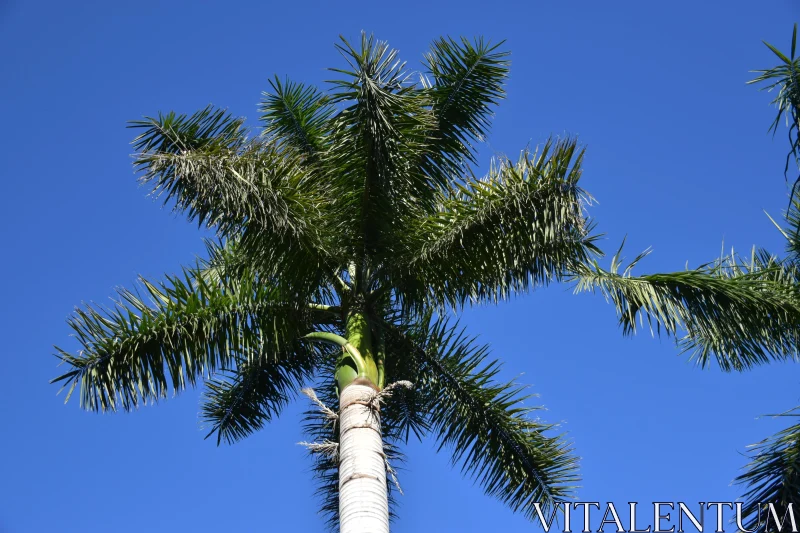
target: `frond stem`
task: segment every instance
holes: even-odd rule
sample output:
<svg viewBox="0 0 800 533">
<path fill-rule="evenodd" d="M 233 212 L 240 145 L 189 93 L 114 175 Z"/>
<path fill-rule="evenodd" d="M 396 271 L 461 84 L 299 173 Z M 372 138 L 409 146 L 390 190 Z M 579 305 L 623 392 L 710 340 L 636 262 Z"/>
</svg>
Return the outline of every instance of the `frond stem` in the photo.
<svg viewBox="0 0 800 533">
<path fill-rule="evenodd" d="M 339 346 L 346 352 L 347 352 L 356 364 L 359 376 L 367 377 L 367 366 L 365 361 L 359 350 L 343 337 L 334 333 L 326 332 L 312 332 L 302 337 L 308 340 L 315 342 L 322 342 Z"/>
</svg>

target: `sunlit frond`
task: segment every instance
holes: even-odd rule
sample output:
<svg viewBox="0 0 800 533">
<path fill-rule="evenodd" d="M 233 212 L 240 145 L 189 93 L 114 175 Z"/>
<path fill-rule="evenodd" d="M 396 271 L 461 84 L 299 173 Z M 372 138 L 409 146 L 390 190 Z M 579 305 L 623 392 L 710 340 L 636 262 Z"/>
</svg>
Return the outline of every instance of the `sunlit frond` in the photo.
<svg viewBox="0 0 800 533">
<path fill-rule="evenodd" d="M 279 300 L 275 289 L 251 276 L 245 276 L 224 284 L 209 283 L 201 278 L 196 269 L 186 269 L 183 277 L 168 277 L 166 282 L 157 285 L 142 279 L 140 293 L 121 289 L 120 297 L 109 310 L 90 305 L 77 309 L 68 322 L 82 348 L 74 354 L 56 347 L 58 357 L 72 369 L 52 381 L 64 383 L 70 393 L 80 384 L 80 406 L 90 410 L 129 410 L 140 404 L 168 397 L 168 391 L 178 392 L 221 369 L 233 367 L 237 359 L 248 361 L 273 360 L 280 354 L 300 352 L 303 348 L 297 339 L 311 326 L 306 309 Z"/>
<path fill-rule="evenodd" d="M 325 150 L 325 138 L 329 133 L 332 126 L 331 118 L 335 111 L 328 98 L 316 88 L 287 80 L 283 82 L 276 76 L 270 83 L 272 91 L 264 93 L 259 109 L 262 113 L 261 119 L 264 123 L 264 133 L 268 136 L 275 136 L 278 140 L 302 152 L 312 159 L 316 159 L 321 151 Z"/>
<path fill-rule="evenodd" d="M 330 207 L 324 187 L 304 167 L 298 155 L 284 151 L 267 140 L 247 140 L 235 120 L 218 113 L 202 112 L 189 117 L 171 114 L 138 122 L 134 126 L 146 129 L 134 142 L 139 152 L 134 160 L 141 173 L 141 181 L 153 186 L 153 193 L 199 224 L 214 228 L 221 237 L 236 240 L 240 250 L 263 269 L 271 268 L 275 283 L 290 285 L 292 291 L 307 294 L 320 286 L 340 262 L 332 232 L 338 221 L 328 213 Z"/>
<path fill-rule="evenodd" d="M 489 130 L 493 109 L 505 95 L 503 87 L 509 72 L 509 53 L 499 50 L 503 43 L 492 44 L 479 37 L 472 42 L 467 39 L 438 38 L 432 44 L 431 49 L 425 56 L 425 65 L 430 79 L 426 80 L 431 96 L 433 112 L 438 126 L 434 144 L 436 148 L 433 163 L 444 172 L 456 173 L 463 162 L 475 162 L 475 142 L 484 140 Z"/>
<path fill-rule="evenodd" d="M 484 180 L 473 179 L 453 190 L 450 195 L 442 200 L 436 213 L 408 223 L 397 232 L 398 252 L 384 268 L 406 306 L 419 309 L 429 303 L 459 307 L 467 301 L 499 301 L 514 293 L 562 279 L 566 272 L 599 252 L 594 243 L 596 236 L 591 235 L 591 225 L 585 216 L 584 205 L 590 198 L 578 185 L 583 154 L 573 139 L 547 142 L 538 152 L 524 152 L 517 163 L 504 159 L 498 162 Z"/>
<path fill-rule="evenodd" d="M 721 369 L 740 371 L 775 360 L 796 360 L 800 338 L 800 286 L 796 285 L 797 272 L 794 266 L 780 261 L 766 253 L 754 251 L 748 262 L 733 254 L 716 262 L 695 269 L 680 272 L 634 276 L 630 270 L 645 254 L 639 256 L 625 268 L 621 267 L 621 250 L 612 258 L 610 270 L 603 269 L 596 261 L 581 267 L 575 274 L 576 292 L 600 290 L 616 307 L 625 334 L 634 333 L 639 325 L 648 324 L 652 330 L 674 336 L 684 332 L 678 343 L 685 351 L 689 351 L 700 366 L 707 366 L 714 358 Z"/>
</svg>

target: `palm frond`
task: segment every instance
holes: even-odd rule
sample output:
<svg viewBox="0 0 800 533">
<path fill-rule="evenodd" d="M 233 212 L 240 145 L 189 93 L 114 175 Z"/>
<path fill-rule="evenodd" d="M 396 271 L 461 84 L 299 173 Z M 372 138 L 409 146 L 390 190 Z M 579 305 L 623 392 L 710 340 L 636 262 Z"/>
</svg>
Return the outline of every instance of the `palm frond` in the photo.
<svg viewBox="0 0 800 533">
<path fill-rule="evenodd" d="M 231 444 L 248 436 L 261 428 L 279 414 L 282 408 L 295 396 L 306 380 L 310 379 L 325 355 L 331 356 L 319 351 L 319 344 L 310 346 L 302 346 L 295 352 L 256 358 L 250 361 L 239 359 L 236 368 L 220 372 L 206 382 L 206 390 L 201 407 L 201 418 L 212 427 L 206 438 L 216 433 L 218 446 L 223 440 Z"/>
<path fill-rule="evenodd" d="M 210 107 L 189 117 L 172 112 L 131 123 L 131 127 L 145 130 L 132 141 L 137 152 L 134 162 L 136 169 L 141 172 L 140 182 L 152 185 L 152 194 L 163 199 L 165 205 L 174 200 L 176 210 L 186 212 L 188 219 L 210 227 L 217 227 L 222 235 L 235 234 L 246 220 L 252 219 L 279 228 L 291 226 L 289 201 L 278 194 L 260 196 L 262 191 L 287 189 L 290 183 L 303 180 L 291 163 L 272 147 L 247 140 L 247 132 L 241 126 L 242 122 L 219 110 L 212 112 Z"/>
<path fill-rule="evenodd" d="M 800 264 L 800 199 L 796 194 L 791 200 L 789 208 L 786 213 L 785 217 L 789 227 L 784 231 L 784 235 L 787 241 L 786 250 L 790 260 L 797 264 Z"/>
<path fill-rule="evenodd" d="M 386 357 L 385 380 L 387 384 L 403 381 L 413 383 L 413 388 L 400 388 L 394 391 L 382 407 L 382 428 L 389 442 L 406 444 L 411 436 L 419 440 L 430 433 L 430 422 L 427 416 L 431 409 L 430 396 L 425 393 L 424 388 L 423 368 L 419 359 L 415 357 L 409 357 L 406 344 L 390 337 L 386 345 Z"/>
<path fill-rule="evenodd" d="M 250 274 L 259 265 L 253 265 L 251 258 L 242 252 L 236 239 L 203 239 L 207 255 L 199 260 L 198 277 L 212 284 L 222 284 Z"/>
<path fill-rule="evenodd" d="M 435 162 L 447 172 L 454 172 L 464 161 L 475 162 L 474 142 L 485 139 L 491 124 L 492 109 L 505 95 L 503 85 L 508 76 L 509 69 L 508 52 L 499 51 L 504 42 L 493 44 L 480 38 L 471 42 L 467 39 L 438 38 L 432 44 L 431 49 L 425 56 L 425 64 L 430 81 L 425 80 L 431 95 L 432 107 L 438 126 L 435 144 L 437 155 Z"/>
<path fill-rule="evenodd" d="M 691 352 L 698 365 L 705 367 L 714 359 L 723 371 L 742 371 L 773 360 L 796 360 L 800 338 L 800 293 L 798 288 L 796 267 L 781 261 L 767 253 L 754 250 L 748 262 L 734 254 L 693 270 L 678 272 L 632 276 L 631 269 L 646 254 L 642 254 L 621 271 L 621 250 L 613 257 L 609 271 L 601 268 L 596 261 L 580 268 L 574 277 L 577 292 L 599 290 L 616 306 L 624 334 L 634 334 L 638 325 L 647 323 L 651 330 L 673 336 L 684 330 L 685 336 L 679 339 L 679 345 L 686 351 Z"/>
<path fill-rule="evenodd" d="M 274 136 L 284 143 L 300 151 L 313 158 L 325 148 L 325 138 L 332 126 L 330 119 L 334 115 L 335 109 L 329 102 L 327 97 L 314 87 L 287 80 L 283 82 L 276 76 L 270 83 L 273 92 L 265 92 L 259 108 L 262 113 L 261 118 L 264 123 L 264 133 L 269 136 Z"/>
<path fill-rule="evenodd" d="M 237 360 L 252 362 L 260 359 L 273 360 L 282 354 L 303 352 L 298 338 L 311 327 L 307 312 L 299 303 L 290 304 L 281 300 L 278 290 L 252 276 L 244 276 L 223 284 L 206 282 L 196 269 L 185 269 L 183 277 L 172 276 L 158 285 L 142 279 L 140 291 L 120 290 L 120 298 L 108 309 L 91 305 L 76 309 L 68 322 L 82 348 L 75 354 L 56 347 L 57 356 L 72 369 L 53 380 L 69 388 L 68 400 L 76 386 L 80 385 L 80 405 L 89 410 L 129 410 L 139 405 L 167 397 L 169 391 L 178 392 L 221 369 L 233 367 Z"/>
<path fill-rule="evenodd" d="M 177 154 L 202 149 L 233 150 L 246 142 L 247 134 L 243 119 L 234 117 L 226 111 L 211 105 L 189 116 L 172 112 L 164 114 L 160 113 L 157 118 L 147 116 L 143 120 L 131 121 L 128 127 L 145 131 L 133 140 L 134 149 L 145 153 Z"/>
<path fill-rule="evenodd" d="M 353 245 L 356 255 L 361 256 L 376 248 L 382 234 L 390 227 L 398 213 L 405 208 L 430 199 L 434 191 L 430 178 L 419 167 L 419 162 L 428 148 L 429 135 L 435 128 L 427 96 L 411 85 L 395 50 L 390 49 L 387 44 L 362 33 L 360 48 L 356 48 L 343 39 L 338 48 L 349 64 L 349 69 L 330 69 L 343 77 L 332 81 L 331 101 L 345 107 L 336 117 L 326 167 L 331 179 L 342 184 L 343 200 L 349 207 L 346 213 L 351 218 L 347 225 L 356 228 Z"/>
<path fill-rule="evenodd" d="M 172 113 L 138 122 L 134 126 L 146 129 L 133 143 L 140 151 L 135 160 L 136 167 L 142 172 L 141 181 L 152 185 L 154 195 L 162 197 L 165 203 L 174 202 L 175 209 L 185 213 L 189 219 L 216 229 L 220 237 L 237 240 L 242 252 L 251 256 L 254 263 L 271 267 L 276 280 L 289 286 L 290 282 L 304 286 L 293 286 L 291 291 L 303 293 L 316 289 L 335 268 L 337 263 L 330 226 L 338 223 L 331 213 L 324 185 L 304 169 L 300 157 L 263 140 L 248 140 L 236 121 L 225 115 L 203 111 L 190 117 Z"/>
<path fill-rule="evenodd" d="M 338 526 L 339 516 L 339 499 L 338 450 L 334 453 L 314 451 L 309 448 L 309 455 L 313 462 L 311 471 L 316 483 L 316 495 L 319 502 L 319 511 L 328 529 L 332 532 Z M 332 443 L 338 447 L 339 441 L 339 428 L 338 421 L 328 416 L 316 405 L 312 404 L 303 416 L 303 431 L 312 443 Z M 320 402 L 333 412 L 338 414 L 339 408 L 334 379 L 335 366 L 331 361 L 322 366 L 319 373 L 320 377 L 314 386 L 314 390 Z"/>
<path fill-rule="evenodd" d="M 268 228 L 276 233 L 296 231 L 309 224 L 299 214 L 309 210 L 294 189 L 303 189 L 304 177 L 293 161 L 271 147 L 254 141 L 238 152 L 200 149 L 179 153 L 140 153 L 135 161 L 143 173 L 140 181 L 153 184 L 152 194 L 163 199 L 165 204 L 175 200 L 175 210 L 186 212 L 189 221 L 197 220 L 198 225 L 217 228 L 222 236 L 236 235 L 246 227 L 260 230 Z"/>
<path fill-rule="evenodd" d="M 429 304 L 460 306 L 466 301 L 502 300 L 514 293 L 561 279 L 572 266 L 600 253 L 591 234 L 592 226 L 584 215 L 584 203 L 591 199 L 578 185 L 583 154 L 573 138 L 555 142 L 549 140 L 539 152 L 523 152 L 517 164 L 503 158 L 483 180 L 474 179 L 459 187 L 442 200 L 436 213 L 410 222 L 396 233 L 400 250 L 385 268 L 405 305 L 417 309 Z"/>
<path fill-rule="evenodd" d="M 576 472 L 577 462 L 569 445 L 562 435 L 550 435 L 553 425 L 541 422 L 532 416 L 541 408 L 526 405 L 531 398 L 518 383 L 500 383 L 495 380 L 500 368 L 499 362 L 487 360 L 488 348 L 477 343 L 456 326 L 452 328 L 445 319 L 433 321 L 423 321 L 408 328 L 391 327 L 388 334 L 394 341 L 405 346 L 407 357 L 417 358 L 422 369 L 421 380 L 415 387 L 427 395 L 428 421 L 441 449 L 446 448 L 452 452 L 453 463 L 460 463 L 464 472 L 469 474 L 482 485 L 487 494 L 495 496 L 515 511 L 523 512 L 531 520 L 535 515 L 534 503 L 539 502 L 547 509 L 558 501 L 569 497 L 577 479 Z"/>
<path fill-rule="evenodd" d="M 789 206 L 784 215 L 787 226 L 785 227 L 780 224 L 767 214 L 767 216 L 786 239 L 786 249 L 787 256 L 786 260 L 796 264 L 800 264 L 800 196 L 793 194 Z"/>
<path fill-rule="evenodd" d="M 746 488 L 742 513 L 745 528 L 758 533 L 780 531 L 775 527 L 774 518 L 767 509 L 767 504 L 773 504 L 781 519 L 789 504 L 793 505 L 795 512 L 800 505 L 800 424 L 795 424 L 750 447 L 750 462 L 744 467 L 745 471 L 736 478 L 734 483 Z M 797 417 L 797 407 L 781 416 Z"/>
<path fill-rule="evenodd" d="M 800 126 L 800 57 L 795 57 L 797 30 L 797 24 L 795 24 L 792 39 L 790 56 L 788 57 L 771 44 L 763 42 L 778 58 L 781 63 L 769 69 L 755 70 L 759 75 L 747 83 L 766 83 L 762 90 L 770 91 L 777 89 L 777 94 L 771 103 L 777 107 L 777 114 L 769 129 L 776 134 L 782 118 L 785 118 L 789 129 L 788 134 L 790 149 L 786 156 L 785 174 L 788 174 L 790 162 L 792 158 L 800 165 L 800 137 L 797 130 Z M 792 186 L 792 198 L 794 198 L 795 189 L 800 181 L 799 176 Z"/>
</svg>

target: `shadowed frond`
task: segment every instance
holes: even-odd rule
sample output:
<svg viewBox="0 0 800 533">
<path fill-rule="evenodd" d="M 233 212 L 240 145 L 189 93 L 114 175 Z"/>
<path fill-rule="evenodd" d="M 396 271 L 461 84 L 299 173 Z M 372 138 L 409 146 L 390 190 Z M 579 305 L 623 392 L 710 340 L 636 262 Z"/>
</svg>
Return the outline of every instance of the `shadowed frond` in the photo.
<svg viewBox="0 0 800 533">
<path fill-rule="evenodd" d="M 446 172 L 454 173 L 464 161 L 475 162 L 474 142 L 483 140 L 491 126 L 492 108 L 506 95 L 502 87 L 509 73 L 509 53 L 498 50 L 503 42 L 494 45 L 480 38 L 472 42 L 463 37 L 458 41 L 451 38 L 441 38 L 434 41 L 430 51 L 425 56 L 425 63 L 430 79 L 424 81 L 431 95 L 432 107 L 438 127 L 434 142 L 436 155 L 434 162 Z"/>
<path fill-rule="evenodd" d="M 428 417 L 431 407 L 430 403 L 431 399 L 424 391 L 423 367 L 419 358 L 409 356 L 406 342 L 398 342 L 398 338 L 389 336 L 386 340 L 385 351 L 386 358 L 385 379 L 386 383 L 392 383 L 406 381 L 414 385 L 410 388 L 397 388 L 385 402 L 382 408 L 382 426 L 391 441 L 406 444 L 411 436 L 419 440 L 430 433 L 430 424 Z"/>
<path fill-rule="evenodd" d="M 323 310 L 331 306 L 321 304 L 333 303 L 333 276 L 328 275 L 328 280 L 324 279 L 326 273 L 316 270 L 309 271 L 302 269 L 291 270 L 281 277 L 279 264 L 255 262 L 251 251 L 243 247 L 239 239 L 204 239 L 206 256 L 199 259 L 197 275 L 209 283 L 226 283 L 231 282 L 242 276 L 257 275 L 265 282 L 271 284 L 283 294 L 287 300 L 297 301 L 310 300 L 317 310 Z M 314 319 L 327 323 L 330 313 L 316 313 Z M 316 289 L 310 292 L 304 291 L 300 292 L 296 289 L 304 285 Z"/>
<path fill-rule="evenodd" d="M 332 125 L 330 120 L 336 110 L 317 88 L 288 80 L 282 83 L 277 76 L 269 82 L 273 92 L 264 94 L 259 109 L 262 113 L 261 118 L 264 123 L 264 133 L 268 136 L 274 136 L 284 143 L 304 153 L 311 158 L 316 157 L 320 151 L 324 150 L 325 137 L 330 131 Z"/>
<path fill-rule="evenodd" d="M 236 240 L 232 239 L 225 240 L 204 239 L 206 257 L 200 260 L 197 276 L 212 284 L 223 284 L 244 275 L 249 275 L 254 269 L 251 258 L 242 252 Z"/>
<path fill-rule="evenodd" d="M 178 392 L 221 369 L 231 368 L 239 358 L 246 361 L 269 360 L 279 354 L 294 353 L 302 349 L 297 338 L 311 327 L 306 310 L 279 300 L 277 290 L 251 276 L 244 276 L 222 284 L 210 283 L 202 279 L 196 269 L 186 269 L 183 277 L 168 277 L 167 282 L 157 285 L 141 279 L 142 292 L 120 291 L 120 297 L 109 310 L 90 305 L 77 309 L 68 322 L 81 346 L 81 350 L 74 354 L 56 347 L 58 357 L 73 368 L 54 380 L 69 388 L 68 399 L 76 385 L 80 385 L 80 405 L 89 410 L 129 410 L 140 404 L 166 398 L 169 390 Z"/>
<path fill-rule="evenodd" d="M 332 531 L 338 526 L 339 514 L 339 497 L 338 452 L 339 434 L 338 419 L 329 413 L 338 413 L 339 408 L 334 379 L 335 365 L 332 361 L 328 361 L 326 365 L 321 366 L 318 380 L 314 387 L 314 391 L 319 401 L 330 411 L 326 413 L 321 411 L 320 406 L 313 403 L 303 415 L 303 430 L 313 444 L 331 444 L 336 446 L 335 450 L 326 449 L 320 450 L 309 449 L 309 455 L 313 462 L 311 471 L 316 483 L 316 495 L 320 503 L 319 511 L 328 529 Z"/>
<path fill-rule="evenodd" d="M 238 360 L 236 369 L 221 372 L 206 382 L 206 389 L 201 407 L 201 418 L 212 427 L 206 438 L 216 433 L 218 446 L 223 440 L 231 444 L 248 436 L 261 428 L 279 414 L 280 410 L 297 394 L 304 382 L 310 378 L 322 359 L 325 354 L 319 352 L 319 345 L 296 343 L 292 353 L 275 354 L 250 361 Z"/>
<path fill-rule="evenodd" d="M 733 483 L 747 487 L 747 491 L 744 495 L 743 520 L 746 529 L 759 533 L 777 531 L 773 517 L 765 507 L 770 503 L 774 504 L 778 517 L 782 519 L 787 506 L 793 504 L 795 514 L 800 506 L 800 424 L 795 424 L 766 439 L 750 447 L 751 460 L 744 468 L 745 472 L 738 476 Z M 797 417 L 797 407 L 781 416 Z M 767 521 L 770 517 L 769 528 Z"/>
<path fill-rule="evenodd" d="M 516 164 L 504 158 L 494 166 L 487 177 L 481 180 L 472 179 L 443 199 L 436 214 L 412 221 L 395 234 L 400 251 L 386 267 L 389 278 L 406 306 L 420 309 L 430 302 L 458 307 L 469 301 L 499 300 L 526 289 L 558 280 L 575 265 L 599 253 L 590 234 L 591 226 L 584 216 L 583 204 L 591 199 L 578 187 L 583 154 L 573 139 L 550 141 L 539 151 L 532 153 L 524 152 Z"/>
<path fill-rule="evenodd" d="M 440 450 L 444 448 L 451 450 L 454 463 L 460 463 L 464 472 L 473 476 L 483 487 L 487 494 L 497 497 L 513 510 L 521 512 L 529 518 L 535 516 L 534 502 L 540 502 L 544 508 L 550 508 L 555 502 L 569 497 L 577 479 L 577 463 L 570 446 L 561 435 L 548 435 L 555 426 L 541 422 L 532 415 L 541 408 L 525 405 L 532 397 L 523 393 L 524 387 L 513 382 L 500 384 L 495 380 L 500 368 L 498 361 L 487 361 L 488 348 L 477 344 L 456 327 L 450 327 L 445 319 L 431 322 L 426 321 L 408 329 L 391 327 L 387 333 L 394 341 L 405 346 L 409 357 L 417 358 L 422 369 L 421 380 L 415 387 L 424 393 L 430 410 L 428 416 L 432 431 L 438 441 Z"/>
<path fill-rule="evenodd" d="M 612 260 L 610 270 L 603 270 L 596 262 L 584 266 L 575 274 L 576 292 L 599 290 L 616 306 L 624 333 L 629 334 L 636 332 L 637 324 L 647 323 L 651 329 L 674 336 L 682 329 L 687 335 L 678 341 L 684 351 L 690 351 L 699 366 L 706 367 L 714 357 L 722 371 L 740 371 L 774 360 L 796 360 L 800 338 L 800 297 L 796 268 L 777 259 L 764 252 L 754 252 L 748 262 L 733 254 L 710 264 L 682 272 L 633 276 L 630 269 L 646 254 L 641 255 L 621 271 L 620 250 Z"/>
</svg>

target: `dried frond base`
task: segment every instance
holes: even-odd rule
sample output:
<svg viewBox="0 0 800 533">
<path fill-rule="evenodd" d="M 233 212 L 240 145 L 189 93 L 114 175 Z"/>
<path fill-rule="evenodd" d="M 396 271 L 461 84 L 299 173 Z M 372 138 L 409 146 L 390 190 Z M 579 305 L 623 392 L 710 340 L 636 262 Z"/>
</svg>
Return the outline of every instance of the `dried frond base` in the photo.
<svg viewBox="0 0 800 533">
<path fill-rule="evenodd" d="M 334 461 L 338 461 L 339 443 L 327 440 L 320 443 L 313 443 L 302 441 L 297 444 L 306 447 L 311 454 L 320 454 Z"/>
</svg>

